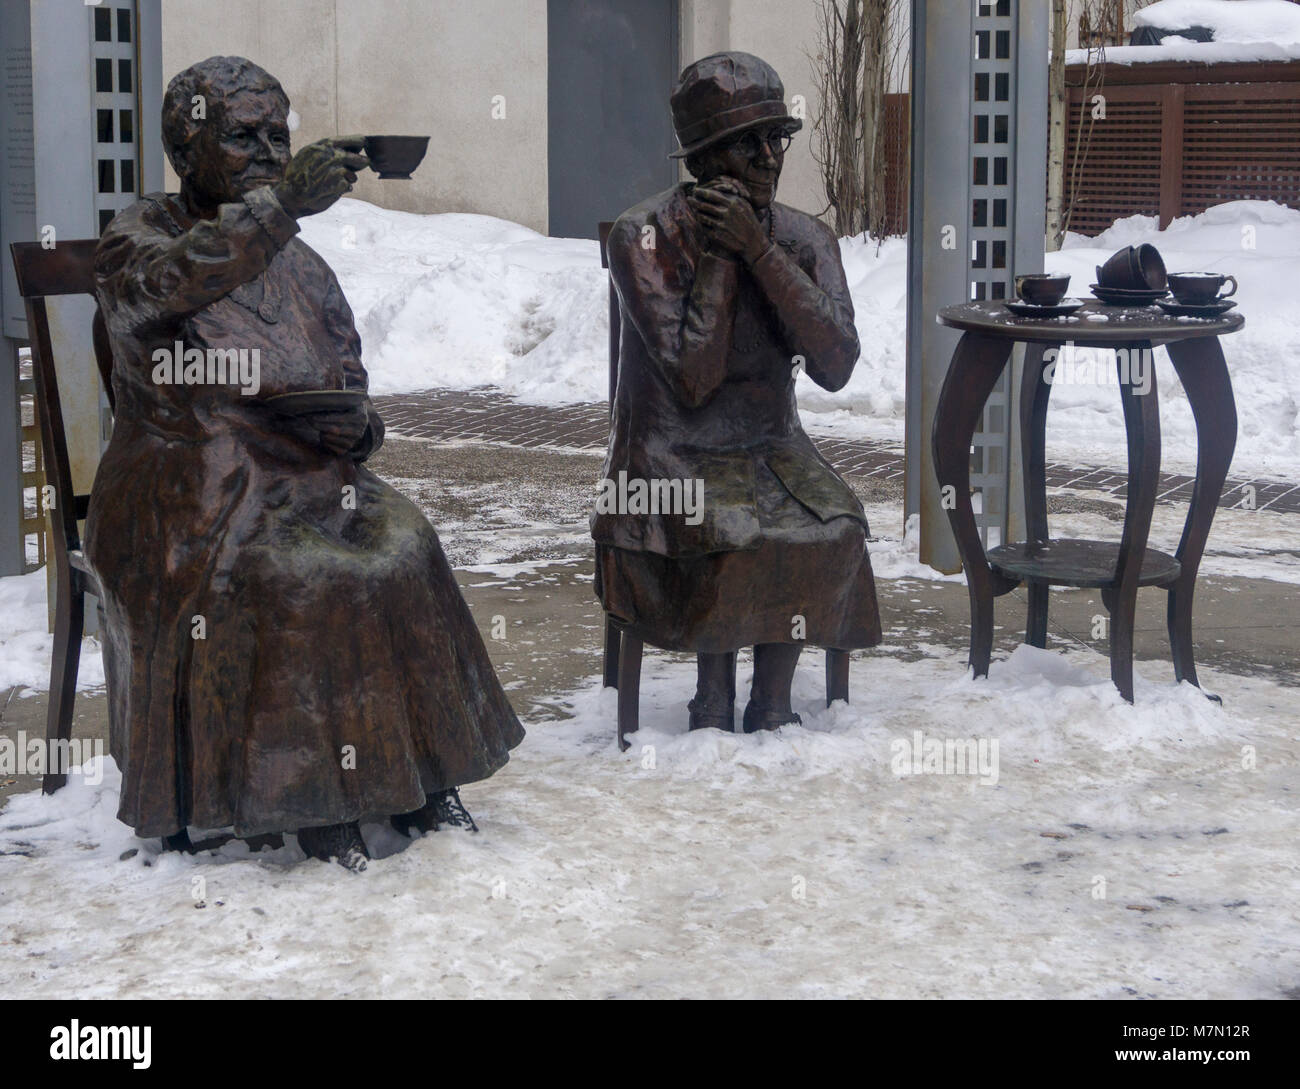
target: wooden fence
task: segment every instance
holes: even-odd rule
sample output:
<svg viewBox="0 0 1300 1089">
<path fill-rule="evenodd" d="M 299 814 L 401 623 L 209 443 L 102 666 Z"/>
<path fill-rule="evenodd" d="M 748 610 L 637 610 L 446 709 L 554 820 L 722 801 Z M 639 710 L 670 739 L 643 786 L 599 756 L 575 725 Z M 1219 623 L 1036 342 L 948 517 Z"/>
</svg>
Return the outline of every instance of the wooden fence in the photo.
<svg viewBox="0 0 1300 1089">
<path fill-rule="evenodd" d="M 1097 234 L 1119 218 L 1135 214 L 1158 216 L 1163 227 L 1176 217 L 1195 214 L 1227 200 L 1273 200 L 1300 209 L 1300 63 L 1203 65 L 1184 63 L 1104 65 L 1098 84 L 1085 90 L 1081 68 L 1067 70 L 1066 196 L 1069 200 L 1072 174 L 1076 179 L 1069 229 L 1086 235 Z M 1093 119 L 1095 95 L 1103 96 L 1105 116 Z"/>
<path fill-rule="evenodd" d="M 1176 217 L 1199 213 L 1216 204 L 1243 199 L 1272 200 L 1300 209 L 1300 62 L 1204 64 L 1173 62 L 1105 66 L 1085 90 L 1082 66 L 1067 68 L 1067 133 L 1065 184 L 1066 199 L 1075 188 L 1069 230 L 1090 236 L 1102 232 L 1117 219 L 1136 214 L 1158 216 L 1163 227 Z M 906 232 L 908 191 L 908 95 L 890 95 L 886 102 L 887 203 L 890 234 Z M 1105 117 L 1093 118 L 1095 94 L 1104 96 Z M 954 160 L 953 169 L 965 169 L 966 163 Z"/>
<path fill-rule="evenodd" d="M 885 97 L 883 111 L 885 160 L 887 165 L 884 183 L 884 193 L 886 224 L 885 235 L 903 235 L 907 230 L 909 209 L 910 155 L 910 94 L 890 94 Z"/>
</svg>

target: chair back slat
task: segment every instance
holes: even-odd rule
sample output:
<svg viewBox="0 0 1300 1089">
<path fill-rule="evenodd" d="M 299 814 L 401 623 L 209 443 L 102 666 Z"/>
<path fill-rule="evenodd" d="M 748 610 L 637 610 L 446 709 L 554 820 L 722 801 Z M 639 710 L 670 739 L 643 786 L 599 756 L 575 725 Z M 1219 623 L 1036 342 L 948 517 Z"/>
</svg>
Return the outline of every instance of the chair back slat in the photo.
<svg viewBox="0 0 1300 1089">
<path fill-rule="evenodd" d="M 76 497 L 72 483 L 70 463 L 52 350 L 45 296 L 26 299 L 34 382 L 46 480 L 54 485 L 54 507 L 52 514 L 52 542 L 60 570 L 66 562 L 66 552 L 80 548 L 76 517 Z"/>
<path fill-rule="evenodd" d="M 78 294 L 94 295 L 94 257 L 98 239 L 83 239 L 57 243 L 48 249 L 38 242 L 17 242 L 11 244 L 19 292 L 24 298 Z"/>
<path fill-rule="evenodd" d="M 617 295 L 611 278 L 609 285 L 609 372 L 608 382 L 610 414 L 612 418 L 617 387 L 618 367 L 620 347 L 621 319 Z M 609 236 L 613 226 L 613 221 L 603 221 L 598 224 L 598 233 L 602 268 L 609 269 L 607 245 Z"/>
<path fill-rule="evenodd" d="M 77 522 L 85 516 L 88 498 L 74 492 L 50 329 L 46 298 L 79 294 L 95 295 L 94 257 L 98 239 L 64 241 L 49 249 L 31 241 L 10 244 L 17 283 L 26 304 L 38 416 L 47 481 L 55 486 L 54 509 L 50 512 L 57 531 L 52 534 L 57 569 L 62 573 L 67 570 L 67 553 L 81 548 Z M 97 307 L 91 332 L 97 364 L 112 405 L 111 383 L 112 357 L 106 329 Z"/>
</svg>

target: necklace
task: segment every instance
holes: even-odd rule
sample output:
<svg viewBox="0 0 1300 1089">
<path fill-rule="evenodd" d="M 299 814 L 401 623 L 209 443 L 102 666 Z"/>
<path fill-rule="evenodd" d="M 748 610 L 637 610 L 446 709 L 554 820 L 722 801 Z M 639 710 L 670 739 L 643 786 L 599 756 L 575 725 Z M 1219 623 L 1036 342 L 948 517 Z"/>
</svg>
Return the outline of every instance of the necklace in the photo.
<svg viewBox="0 0 1300 1089">
<path fill-rule="evenodd" d="M 276 324 L 279 319 L 281 301 L 278 291 L 274 289 L 272 281 L 263 273 L 255 280 L 240 284 L 230 292 L 229 297 L 239 305 L 256 314 L 268 324 Z M 262 298 L 255 301 L 253 284 L 261 280 L 262 288 Z"/>
</svg>

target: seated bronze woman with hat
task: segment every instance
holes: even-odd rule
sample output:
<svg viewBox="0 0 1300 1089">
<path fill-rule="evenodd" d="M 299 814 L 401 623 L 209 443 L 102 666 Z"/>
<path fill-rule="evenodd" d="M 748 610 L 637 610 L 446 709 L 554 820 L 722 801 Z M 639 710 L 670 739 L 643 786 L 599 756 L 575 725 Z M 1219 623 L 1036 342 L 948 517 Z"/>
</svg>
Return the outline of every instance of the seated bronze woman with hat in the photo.
<svg viewBox="0 0 1300 1089">
<path fill-rule="evenodd" d="M 754 679 L 742 722 L 746 733 L 801 721 L 791 706 L 791 683 L 802 644 L 847 650 L 879 644 L 881 631 L 863 507 L 800 426 L 794 387 L 799 369 L 831 392 L 848 383 L 860 350 L 836 237 L 821 222 L 774 200 L 786 148 L 802 123 L 785 108 L 783 83 L 769 64 L 747 53 L 727 52 L 703 58 L 684 70 L 670 100 L 680 151 L 694 180 L 653 196 L 621 215 L 611 231 L 607 254 L 623 320 L 618 377 L 605 477 L 648 481 L 703 481 L 701 513 L 596 510 L 590 522 L 597 547 L 596 591 L 606 610 L 653 646 L 698 653 L 698 686 L 689 708 L 690 728 L 734 729 L 734 652 L 754 646 Z"/>
</svg>

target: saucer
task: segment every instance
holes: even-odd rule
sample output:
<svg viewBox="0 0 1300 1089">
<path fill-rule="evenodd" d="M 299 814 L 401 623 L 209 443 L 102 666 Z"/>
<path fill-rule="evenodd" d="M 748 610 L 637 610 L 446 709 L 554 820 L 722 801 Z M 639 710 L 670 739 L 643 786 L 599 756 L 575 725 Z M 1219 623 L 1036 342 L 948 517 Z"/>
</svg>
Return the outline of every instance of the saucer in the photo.
<svg viewBox="0 0 1300 1089">
<path fill-rule="evenodd" d="M 1084 305 L 1084 301 L 1076 298 L 1066 298 L 1054 305 L 1039 305 L 1017 300 L 1009 300 L 1004 304 L 1009 311 L 1017 316 L 1046 318 L 1067 315 L 1075 312 Z"/>
<path fill-rule="evenodd" d="M 1112 305 L 1141 307 L 1150 305 L 1160 299 L 1168 296 L 1168 289 L 1132 289 L 1112 288 L 1094 283 L 1091 288 L 1094 295 L 1105 304 Z"/>
<path fill-rule="evenodd" d="M 1173 301 L 1157 300 L 1156 305 L 1172 316 L 1212 317 L 1226 312 L 1236 306 L 1236 300 L 1219 299 L 1203 304 L 1184 304 Z"/>
<path fill-rule="evenodd" d="M 316 413 L 346 411 L 364 403 L 367 397 L 367 391 L 359 389 L 325 389 L 293 392 L 266 398 L 265 404 L 283 414 L 294 416 Z"/>
</svg>

